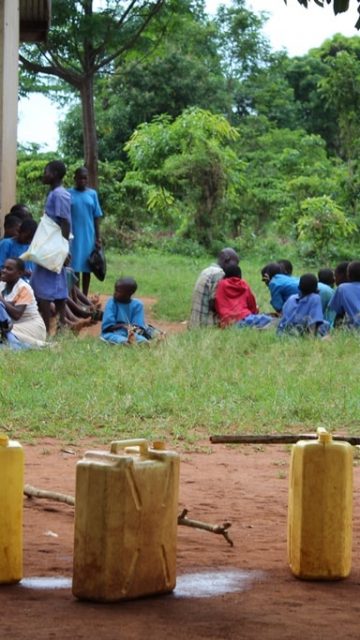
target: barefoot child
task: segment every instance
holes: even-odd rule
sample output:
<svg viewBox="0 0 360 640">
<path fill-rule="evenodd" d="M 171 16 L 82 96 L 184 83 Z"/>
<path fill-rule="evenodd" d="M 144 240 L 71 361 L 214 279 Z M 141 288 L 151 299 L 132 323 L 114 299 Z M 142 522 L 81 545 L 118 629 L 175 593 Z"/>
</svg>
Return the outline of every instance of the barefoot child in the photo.
<svg viewBox="0 0 360 640">
<path fill-rule="evenodd" d="M 146 331 L 146 327 L 144 315 L 144 307 L 142 301 L 131 298 L 137 289 L 137 283 L 132 277 L 125 277 L 117 280 L 115 284 L 114 297 L 107 302 L 105 308 L 102 323 L 101 338 L 106 341 L 112 344 L 122 344 L 145 343 L 149 340 L 141 333 Z"/>
</svg>

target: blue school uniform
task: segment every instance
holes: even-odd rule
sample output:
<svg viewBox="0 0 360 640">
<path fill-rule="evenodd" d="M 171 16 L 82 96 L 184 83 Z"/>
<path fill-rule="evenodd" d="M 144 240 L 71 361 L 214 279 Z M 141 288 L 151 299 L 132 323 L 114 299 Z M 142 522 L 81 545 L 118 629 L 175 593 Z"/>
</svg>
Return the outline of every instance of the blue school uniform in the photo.
<svg viewBox="0 0 360 640">
<path fill-rule="evenodd" d="M 326 335 L 330 328 L 329 323 L 324 320 L 320 297 L 316 292 L 302 297 L 300 294 L 292 295 L 285 303 L 283 309 L 283 314 L 277 329 L 277 334 L 286 333 L 292 333 L 296 335 L 301 335 L 305 333 L 314 325 L 318 325 L 318 333 L 321 335 Z"/>
<path fill-rule="evenodd" d="M 95 219 L 103 215 L 99 202 L 97 192 L 93 189 L 87 188 L 82 191 L 72 187 L 69 191 L 71 198 L 72 229 L 74 237 L 71 244 L 71 252 L 72 260 L 71 265 L 75 272 L 90 273 L 91 271 L 90 265 L 88 260 L 91 253 L 95 247 Z"/>
<path fill-rule="evenodd" d="M 0 269 L 2 269 L 4 265 L 6 260 L 10 258 L 19 258 L 29 247 L 29 243 L 21 244 L 14 238 L 4 238 L 0 243 Z M 25 270 L 32 272 L 33 270 L 33 263 L 30 261 L 25 261 Z"/>
<path fill-rule="evenodd" d="M 298 293 L 299 278 L 282 274 L 275 274 L 270 281 L 268 285 L 271 295 L 270 303 L 277 312 L 281 312 L 286 301 L 290 296 Z"/>
<path fill-rule="evenodd" d="M 328 307 L 339 316 L 345 316 L 345 322 L 349 327 L 356 328 L 360 328 L 360 282 L 351 282 L 340 284 L 337 289 L 336 289 Z"/>
<path fill-rule="evenodd" d="M 333 326 L 336 314 L 330 310 L 329 305 L 330 301 L 333 297 L 334 291 L 330 286 L 322 282 L 318 282 L 318 289 L 321 301 L 324 317 L 330 324 L 332 326 Z"/>
<path fill-rule="evenodd" d="M 59 275 L 39 265 L 35 264 L 33 273 L 30 283 L 34 291 L 36 298 L 47 300 L 62 300 L 68 298 L 68 290 L 65 270 L 63 267 Z M 61 186 L 49 191 L 45 205 L 45 211 L 48 216 L 58 224 L 64 219 L 68 221 L 71 227 L 71 200 L 69 192 Z"/>
<path fill-rule="evenodd" d="M 109 343 L 116 344 L 126 343 L 128 339 L 128 331 L 126 327 L 117 329 L 114 331 L 106 331 L 111 327 L 119 323 L 123 323 L 127 325 L 136 325 L 145 329 L 144 307 L 143 303 L 137 299 L 133 299 L 128 303 L 120 303 L 113 298 L 107 301 L 104 311 L 101 330 L 101 338 Z M 143 336 L 135 333 L 136 342 L 147 342 L 148 340 Z"/>
</svg>

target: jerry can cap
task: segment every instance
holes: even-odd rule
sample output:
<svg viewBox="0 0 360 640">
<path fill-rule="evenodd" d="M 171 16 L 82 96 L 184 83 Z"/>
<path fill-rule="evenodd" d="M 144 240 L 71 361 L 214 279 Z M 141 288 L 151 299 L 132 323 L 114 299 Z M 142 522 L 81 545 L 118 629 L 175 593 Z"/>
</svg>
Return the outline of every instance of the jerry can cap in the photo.
<svg viewBox="0 0 360 640">
<path fill-rule="evenodd" d="M 332 436 L 325 428 L 321 427 L 320 426 L 317 430 L 317 434 L 318 436 L 319 442 L 323 444 L 330 443 L 332 440 Z"/>
<path fill-rule="evenodd" d="M 9 437 L 5 434 L 1 434 L 0 432 L 0 446 L 6 447 L 7 446 L 9 442 Z"/>
</svg>

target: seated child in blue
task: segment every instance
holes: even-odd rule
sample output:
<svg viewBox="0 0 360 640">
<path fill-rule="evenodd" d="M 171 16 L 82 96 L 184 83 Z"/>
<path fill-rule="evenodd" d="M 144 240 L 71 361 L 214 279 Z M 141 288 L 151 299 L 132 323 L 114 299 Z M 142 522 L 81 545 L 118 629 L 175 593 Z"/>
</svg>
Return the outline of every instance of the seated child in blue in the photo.
<svg viewBox="0 0 360 640">
<path fill-rule="evenodd" d="M 290 275 L 285 274 L 282 266 L 278 263 L 268 263 L 261 271 L 262 279 L 269 288 L 271 296 L 270 303 L 278 314 L 280 314 L 287 299 L 292 295 L 298 293 L 299 279 Z"/>
<path fill-rule="evenodd" d="M 290 296 L 284 305 L 281 319 L 277 331 L 278 334 L 286 333 L 296 335 L 312 334 L 323 336 L 329 332 L 330 326 L 328 322 L 324 319 L 320 296 L 318 292 L 318 280 L 314 274 L 309 273 L 301 276 L 299 283 L 299 293 L 294 295 Z"/>
<path fill-rule="evenodd" d="M 348 264 L 347 271 L 348 282 L 344 282 L 338 286 L 329 304 L 329 308 L 336 313 L 335 326 L 340 318 L 345 320 L 342 326 L 346 326 L 349 328 L 360 328 L 360 261 L 353 261 Z"/>
<path fill-rule="evenodd" d="M 137 331 L 140 330 L 146 331 L 143 303 L 137 299 L 131 299 L 137 288 L 137 283 L 132 277 L 124 277 L 116 281 L 115 285 L 114 296 L 106 304 L 103 316 L 101 332 L 101 338 L 109 343 L 116 344 L 146 343 L 149 340 Z"/>
<path fill-rule="evenodd" d="M 12 258 L 19 258 L 28 249 L 37 228 L 37 224 L 35 220 L 31 219 L 26 219 L 21 223 L 15 236 L 11 238 L 5 238 L 0 243 L 0 270 L 4 267 L 6 260 Z M 33 268 L 33 263 L 30 261 L 25 261 L 25 268 L 24 279 L 28 281 L 28 280 L 32 274 Z"/>
</svg>

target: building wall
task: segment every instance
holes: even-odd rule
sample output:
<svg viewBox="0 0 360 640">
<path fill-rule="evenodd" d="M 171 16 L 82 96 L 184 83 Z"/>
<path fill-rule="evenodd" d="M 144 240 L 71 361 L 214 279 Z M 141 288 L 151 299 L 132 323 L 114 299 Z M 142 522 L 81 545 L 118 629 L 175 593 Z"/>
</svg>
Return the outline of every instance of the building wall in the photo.
<svg viewBox="0 0 360 640">
<path fill-rule="evenodd" d="M 18 60 L 19 38 L 19 0 L 0 0 L 0 230 L 2 230 L 4 216 L 16 201 L 16 162 L 18 95 Z"/>
</svg>

